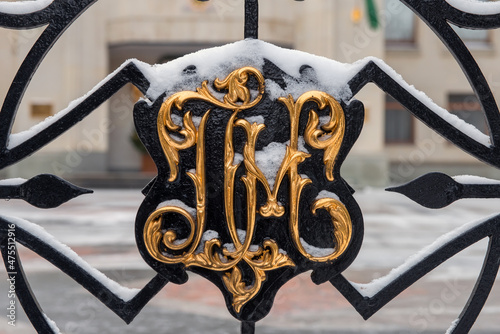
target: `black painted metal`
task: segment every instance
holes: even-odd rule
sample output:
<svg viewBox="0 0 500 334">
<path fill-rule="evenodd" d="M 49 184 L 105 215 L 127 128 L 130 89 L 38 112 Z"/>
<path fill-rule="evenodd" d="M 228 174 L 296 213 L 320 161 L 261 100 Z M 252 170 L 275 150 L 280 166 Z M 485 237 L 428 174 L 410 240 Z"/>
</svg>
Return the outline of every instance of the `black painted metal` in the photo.
<svg viewBox="0 0 500 334">
<path fill-rule="evenodd" d="M 258 0 L 245 0 L 245 29 L 244 38 L 250 38 L 257 39 L 258 37 L 259 12 L 259 7 Z"/>
<path fill-rule="evenodd" d="M 206 278 L 219 287 L 225 298 L 228 310 L 235 318 L 244 322 L 257 322 L 268 314 L 273 304 L 274 297 L 283 284 L 301 273 L 312 270 L 312 280 L 318 284 L 324 283 L 344 270 L 353 262 L 361 247 L 364 229 L 362 214 L 352 195 L 352 190 L 341 177 L 340 171 L 343 162 L 361 132 L 364 111 L 363 106 L 359 101 L 354 100 L 348 105 L 341 104 L 346 114 L 346 133 L 335 165 L 333 182 L 324 182 L 324 152 L 320 150 L 310 150 L 311 157 L 301 165 L 300 173 L 308 175 L 310 179 L 318 181 L 304 189 L 299 213 L 302 226 L 315 226 L 315 229 L 305 229 L 300 233 L 305 240 L 315 240 L 315 245 L 322 248 L 334 248 L 333 244 L 328 243 L 331 231 L 328 227 L 331 220 L 330 215 L 320 213 L 316 216 L 309 209 L 320 192 L 324 190 L 337 194 L 349 212 L 353 226 L 353 239 L 345 254 L 332 263 L 318 263 L 304 258 L 296 249 L 289 233 L 283 233 L 283 226 L 288 226 L 288 216 L 268 218 L 257 216 L 254 243 L 259 243 L 268 238 L 275 240 L 294 262 L 296 267 L 286 267 L 268 273 L 268 277 L 262 284 L 262 292 L 246 304 L 240 313 L 236 313 L 232 306 L 232 295 L 223 284 L 224 272 L 193 268 L 188 269 L 183 265 L 165 265 L 152 258 L 144 245 L 143 232 L 146 221 L 161 203 L 171 200 L 179 200 L 191 207 L 196 207 L 196 195 L 195 188 L 187 172 L 196 167 L 194 150 L 182 154 L 179 175 L 175 181 L 169 181 L 170 171 L 165 161 L 156 127 L 156 118 L 165 97 L 160 97 L 152 106 L 145 102 L 136 104 L 134 111 L 134 120 L 138 135 L 155 162 L 158 170 L 154 185 L 149 187 L 145 199 L 138 212 L 136 220 L 136 242 L 143 258 L 150 266 L 172 283 L 183 284 L 189 279 L 185 270 L 190 270 Z M 181 115 L 189 111 L 195 116 L 203 116 L 209 107 L 211 112 L 205 133 L 211 134 L 205 138 L 206 156 L 206 183 L 210 185 L 210 191 L 206 199 L 206 229 L 219 232 L 223 244 L 232 242 L 226 232 L 227 228 L 222 198 L 224 198 L 224 149 L 225 129 L 232 113 L 206 103 L 193 101 L 180 109 Z M 262 116 L 266 121 L 266 132 L 258 142 L 259 147 L 264 147 L 272 143 L 285 143 L 290 139 L 289 130 L 284 130 L 283 124 L 287 124 L 289 116 L 284 105 L 264 94 L 262 101 L 254 107 L 248 110 L 240 111 L 239 116 L 243 119 L 255 116 Z M 270 82 L 284 85 L 286 73 L 266 59 L 262 75 Z M 240 187 L 236 192 L 242 195 L 235 199 L 235 220 L 244 222 L 246 217 L 243 181 L 237 181 L 235 187 Z M 290 200 L 288 194 L 289 181 L 285 180 L 279 193 L 279 201 L 287 208 Z M 244 143 L 248 140 L 243 132 L 238 132 L 233 135 L 236 152 L 242 152 Z M 185 220 L 181 215 L 169 216 L 169 224 L 180 227 L 185 226 Z M 314 110 L 321 116 L 329 116 L 330 110 L 319 110 L 318 106 L 313 103 L 307 105 L 307 110 Z M 304 131 L 308 120 L 308 113 L 302 113 L 300 120 L 300 131 Z M 267 198 L 264 189 L 258 188 L 258 199 Z M 236 180 L 240 180 L 244 175 L 241 167 L 236 173 Z M 295 78 L 298 83 L 306 82 L 307 78 Z M 183 235 L 187 232 L 179 227 L 178 234 Z M 245 267 L 239 268 L 244 272 Z"/>
<path fill-rule="evenodd" d="M 346 138 L 338 159 L 335 182 L 328 184 L 326 189 L 336 192 L 349 209 L 352 216 L 356 236 L 348 251 L 339 262 L 323 266 L 301 261 L 292 248 L 286 249 L 299 264 L 296 270 L 284 269 L 270 279 L 262 293 L 239 314 L 232 314 L 242 322 L 241 333 L 248 334 L 255 333 L 255 322 L 269 312 L 274 295 L 285 282 L 301 272 L 313 269 L 312 280 L 318 284 L 330 281 L 366 320 L 416 281 L 459 252 L 480 240 L 488 238 L 490 242 L 482 271 L 455 327 L 450 329 L 450 333 L 467 333 L 477 318 L 493 286 L 500 264 L 500 216 L 494 217 L 463 231 L 443 244 L 429 250 L 428 255 L 404 270 L 386 286 L 373 296 L 364 296 L 341 273 L 354 260 L 362 243 L 363 231 L 362 215 L 352 196 L 352 189 L 340 178 L 340 166 L 360 132 L 363 120 L 363 106 L 359 101 L 353 100 L 348 105 L 343 104 L 348 123 Z M 478 29 L 500 29 L 500 15 L 477 15 L 460 12 L 443 0 L 401 0 L 419 16 L 441 39 L 459 63 L 475 91 L 486 115 L 491 135 L 491 146 L 478 142 L 435 114 L 420 100 L 402 87 L 375 62 L 369 62 L 349 83 L 353 97 L 368 83 L 372 82 L 391 95 L 428 126 L 473 156 L 500 169 L 500 116 L 497 104 L 484 75 L 464 43 L 450 26 L 450 22 L 459 26 Z M 97 0 L 55 0 L 52 4 L 38 12 L 24 15 L 0 14 L 0 26 L 15 29 L 26 29 L 46 25 L 44 32 L 36 42 L 19 69 L 4 101 L 0 116 L 0 169 L 12 165 L 38 150 L 82 120 L 127 83 L 132 83 L 146 95 L 150 84 L 141 71 L 132 63 L 128 63 L 109 80 L 54 124 L 36 134 L 18 146 L 9 148 L 8 141 L 18 108 L 31 78 L 49 50 L 72 22 Z M 157 263 L 145 252 L 142 239 L 138 237 L 138 246 L 144 258 L 159 273 L 130 301 L 123 300 L 90 273 L 82 264 L 74 261 L 63 252 L 56 241 L 50 242 L 33 232 L 34 226 L 28 222 L 0 217 L 0 248 L 9 277 L 16 279 L 18 297 L 35 329 L 40 333 L 55 333 L 31 289 L 10 234 L 15 231 L 15 242 L 22 244 L 50 262 L 89 291 L 127 323 L 131 322 L 152 297 L 169 282 L 182 283 L 187 279 L 185 267 L 168 268 Z M 158 176 L 144 189 L 145 199 L 138 213 L 136 234 L 140 234 L 145 218 L 158 203 L 182 195 L 188 204 L 193 199 L 193 191 L 186 183 L 170 184 L 165 180 L 166 171 L 155 128 L 156 114 L 165 96 L 150 105 L 141 101 L 134 109 L 135 122 L 140 137 L 157 163 L 159 171 Z M 441 208 L 461 198 L 479 198 L 500 197 L 500 186 L 462 184 L 443 174 L 433 172 L 403 186 L 388 189 L 405 195 L 424 206 L 432 208 Z M 52 175 L 39 175 L 21 184 L 0 185 L 0 198 L 23 199 L 39 208 L 52 208 L 89 191 L 72 185 Z M 245 0 L 245 38 L 258 38 L 258 0 Z M 284 73 L 268 61 L 264 69 L 265 74 L 281 86 Z M 280 120 L 277 116 L 267 125 L 275 136 L 272 140 L 284 142 L 287 138 L 280 138 Z M 220 275 L 201 270 L 192 270 L 211 280 L 224 291 Z M 318 164 L 308 166 L 305 172 L 316 175 L 323 169 L 319 154 L 315 159 Z M 211 173 L 215 193 L 220 193 L 223 186 L 220 175 Z M 279 235 L 280 231 L 270 229 L 256 237 L 266 237 L 270 233 L 278 233 L 276 238 L 290 244 L 287 236 Z M 212 151 L 222 155 L 215 135 L 207 144 Z M 264 99 L 263 109 L 271 110 L 278 108 L 272 101 Z M 217 204 L 211 203 L 211 221 L 217 222 Z M 314 198 L 321 189 L 313 189 L 306 197 Z M 313 232 L 312 237 L 321 240 L 321 231 Z M 220 113 L 217 122 L 228 122 Z M 262 114 L 262 109 L 249 111 Z M 15 260 L 11 261 L 10 255 L 15 253 Z M 226 292 L 226 303 L 231 303 Z"/>
<path fill-rule="evenodd" d="M 36 207 L 45 209 L 54 208 L 80 195 L 92 193 L 93 191 L 78 187 L 58 177 L 53 175 L 42 174 L 34 177 L 20 184 L 14 185 L 6 185 L 0 188 L 0 199 L 22 199 Z"/>
<path fill-rule="evenodd" d="M 43 312 L 30 289 L 23 289 L 23 286 L 29 287 L 28 281 L 23 271 L 20 257 L 13 262 L 15 267 L 11 268 L 8 260 L 9 256 L 9 231 L 15 231 L 15 241 L 23 245 L 51 263 L 78 283 L 92 294 L 127 323 L 131 322 L 140 311 L 169 281 L 157 274 L 134 298 L 128 301 L 123 300 L 97 279 L 84 267 L 69 257 L 67 253 L 63 253 L 57 244 L 47 242 L 32 233 L 29 228 L 34 226 L 27 222 L 13 221 L 0 217 L 0 235 L 4 236 L 0 245 L 7 272 L 14 276 L 16 281 L 16 288 L 19 281 L 22 285 L 20 289 L 16 289 L 16 293 L 19 297 L 21 303 L 32 323 L 38 330 L 38 326 L 43 326 L 44 321 L 48 324 L 47 319 L 40 321 Z M 39 331 L 39 333 L 53 333 L 50 331 Z M 18 255 L 18 251 L 12 254 Z M 34 317 L 30 316 L 33 312 Z"/>
<path fill-rule="evenodd" d="M 241 334 L 254 334 L 255 332 L 255 322 L 242 322 L 241 325 Z"/>
<path fill-rule="evenodd" d="M 447 175 L 442 173 L 429 173 L 418 178 L 404 185 L 387 189 L 385 190 L 401 193 L 424 207 L 435 209 L 439 209 L 447 206 L 458 200 L 468 198 L 500 198 L 500 184 L 464 184 L 456 181 Z"/>
</svg>

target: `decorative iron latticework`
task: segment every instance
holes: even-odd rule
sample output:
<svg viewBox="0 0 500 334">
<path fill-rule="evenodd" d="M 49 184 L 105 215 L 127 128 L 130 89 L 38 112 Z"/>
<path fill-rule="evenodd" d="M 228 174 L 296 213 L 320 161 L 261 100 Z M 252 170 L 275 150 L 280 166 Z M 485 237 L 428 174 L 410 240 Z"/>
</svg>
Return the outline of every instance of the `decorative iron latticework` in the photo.
<svg viewBox="0 0 500 334">
<path fill-rule="evenodd" d="M 138 211 L 136 222 L 136 239 L 141 256 L 158 273 L 144 288 L 128 300 L 123 299 L 106 281 L 98 280 L 94 272 L 74 260 L 26 221 L 0 217 L 0 247 L 7 272 L 15 277 L 18 297 L 35 329 L 40 333 L 56 333 L 54 328 L 34 297 L 11 238 L 12 230 L 16 231 L 16 241 L 40 255 L 88 290 L 128 324 L 168 282 L 179 284 L 187 282 L 187 269 L 213 282 L 223 293 L 230 313 L 242 323 L 242 333 L 253 333 L 257 322 L 270 311 L 274 297 L 281 286 L 300 273 L 312 270 L 312 280 L 317 284 L 331 282 L 366 320 L 419 279 L 459 252 L 482 239 L 488 238 L 490 242 L 483 269 L 467 304 L 448 333 L 465 333 L 471 329 L 491 290 L 500 265 L 499 215 L 464 230 L 403 271 L 371 297 L 365 295 L 341 274 L 354 261 L 361 246 L 364 232 L 362 214 L 352 195 L 353 190 L 340 176 L 340 167 L 360 133 L 364 118 L 363 104 L 353 98 L 365 85 L 372 82 L 391 95 L 428 126 L 471 155 L 500 169 L 500 114 L 488 83 L 468 49 L 449 24 L 478 29 L 500 28 L 500 15 L 477 15 L 460 11 L 445 1 L 402 0 L 438 35 L 459 62 L 476 92 L 487 118 L 491 137 L 488 144 L 477 141 L 437 114 L 423 101 L 390 75 L 386 66 L 374 61 L 367 62 L 347 84 L 352 93 L 348 98 L 338 99 L 318 85 L 294 97 L 290 94 L 273 98 L 265 88 L 268 82 L 286 89 L 286 78 L 300 85 L 311 80 L 304 76 L 293 78 L 266 58 L 259 69 L 251 64 L 233 68 L 226 76 L 200 82 L 197 91 L 184 90 L 154 98 L 147 93 L 151 83 L 136 63 L 128 62 L 108 80 L 62 116 L 28 138 L 13 145 L 11 129 L 23 95 L 34 73 L 48 51 L 71 23 L 97 0 L 70 1 L 55 0 L 45 8 L 30 14 L 0 14 L 0 27 L 26 29 L 47 25 L 18 71 L 0 111 L 0 167 L 11 166 L 43 147 L 83 119 L 127 83 L 134 85 L 153 102 L 138 102 L 133 111 L 137 132 L 157 165 L 159 175 L 144 189 L 145 199 Z M 405 195 L 426 207 L 441 208 L 461 198 L 500 197 L 499 185 L 464 185 L 443 174 L 433 173 L 424 176 L 406 185 L 388 189 Z M 36 207 L 53 208 L 77 196 L 90 192 L 51 175 L 39 175 L 25 182 L 0 186 L 0 198 L 24 199 Z M 258 165 L 256 151 L 274 143 L 287 148 L 272 181 Z M 245 38 L 256 39 L 258 28 L 258 0 L 246 0 Z M 207 196 L 207 184 L 212 185 L 211 196 Z M 311 67 L 304 63 L 301 71 Z M 197 70 L 192 65 L 187 73 Z M 173 114 L 182 120 L 176 123 Z"/>
</svg>

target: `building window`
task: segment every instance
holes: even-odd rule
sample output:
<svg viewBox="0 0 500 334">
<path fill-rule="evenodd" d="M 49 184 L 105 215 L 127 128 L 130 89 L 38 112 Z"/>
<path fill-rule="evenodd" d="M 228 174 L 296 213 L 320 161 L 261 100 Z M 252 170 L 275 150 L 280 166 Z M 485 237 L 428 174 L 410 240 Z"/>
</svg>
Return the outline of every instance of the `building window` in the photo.
<svg viewBox="0 0 500 334">
<path fill-rule="evenodd" d="M 387 45 L 412 44 L 415 42 L 415 14 L 399 0 L 386 0 L 386 4 L 387 20 L 385 30 L 385 37 Z"/>
<path fill-rule="evenodd" d="M 489 32 L 486 30 L 479 30 L 462 28 L 452 25 L 452 27 L 462 39 L 465 42 L 469 44 L 479 43 L 484 45 L 485 44 L 489 43 Z M 486 2 L 491 0 L 477 0 L 479 1 Z"/>
<path fill-rule="evenodd" d="M 31 111 L 31 117 L 36 118 L 46 118 L 53 115 L 53 104 L 51 103 L 32 103 L 30 107 Z"/>
<path fill-rule="evenodd" d="M 385 129 L 385 142 L 388 144 L 409 144 L 413 143 L 414 137 L 414 118 L 411 113 L 406 110 L 402 105 L 390 96 L 386 95 Z"/>
<path fill-rule="evenodd" d="M 449 94 L 449 111 L 465 121 L 471 124 L 484 133 L 489 135 L 488 125 L 480 104 L 477 98 L 474 94 Z"/>
<path fill-rule="evenodd" d="M 453 28 L 462 39 L 463 41 L 467 43 L 471 43 L 478 42 L 484 44 L 489 42 L 489 32 L 486 30 L 476 30 L 461 28 L 454 26 L 452 26 Z"/>
</svg>

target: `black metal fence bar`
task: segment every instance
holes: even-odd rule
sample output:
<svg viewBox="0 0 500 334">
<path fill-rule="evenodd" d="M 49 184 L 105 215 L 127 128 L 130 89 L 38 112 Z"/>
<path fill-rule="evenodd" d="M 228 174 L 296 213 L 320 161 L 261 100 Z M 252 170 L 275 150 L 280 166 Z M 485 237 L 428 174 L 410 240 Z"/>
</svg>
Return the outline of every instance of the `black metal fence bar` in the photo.
<svg viewBox="0 0 500 334">
<path fill-rule="evenodd" d="M 244 38 L 250 38 L 257 39 L 258 37 L 259 12 L 259 7 L 258 0 L 245 0 L 245 27 Z"/>
<path fill-rule="evenodd" d="M 455 125 L 438 116 L 428 104 L 389 74 L 386 68 L 374 61 L 368 62 L 348 83 L 352 93 L 350 100 L 338 101 L 326 92 L 311 90 L 295 100 L 292 96 L 272 100 L 266 90 L 266 82 L 270 81 L 283 88 L 289 75 L 266 58 L 261 70 L 249 65 L 235 69 L 225 78 L 201 83 L 197 91 L 183 91 L 154 99 L 147 95 L 151 82 L 134 62 L 127 63 L 107 81 L 62 117 L 15 147 L 8 146 L 16 114 L 29 82 L 49 50 L 63 33 L 81 14 L 98 0 L 73 1 L 54 0 L 50 5 L 34 13 L 18 14 L 0 13 L 0 26 L 13 29 L 27 29 L 46 25 L 45 29 L 21 65 L 4 101 L 0 116 L 0 168 L 11 166 L 40 149 L 81 121 L 125 85 L 131 82 L 154 103 L 138 102 L 133 111 L 137 132 L 157 166 L 159 175 L 142 191 L 146 197 L 138 211 L 135 231 L 138 249 L 144 259 L 157 273 L 130 301 L 123 299 L 91 270 L 65 253 L 60 243 L 52 242 L 32 224 L 23 220 L 0 217 L 0 249 L 8 275 L 16 279 L 18 298 L 33 326 L 40 333 L 57 333 L 33 294 L 17 251 L 17 244 L 21 244 L 41 256 L 81 285 L 128 324 L 168 282 L 183 284 L 188 280 L 187 269 L 213 282 L 223 293 L 229 312 L 241 323 L 241 334 L 255 334 L 255 324 L 270 311 L 274 297 L 282 285 L 300 273 L 312 270 L 312 280 L 318 284 L 328 282 L 339 291 L 363 318 L 367 319 L 425 275 L 477 241 L 488 238 L 489 246 L 480 275 L 464 309 L 447 333 L 469 333 L 493 287 L 500 265 L 500 216 L 487 219 L 460 232 L 399 273 L 373 296 L 363 295 L 342 273 L 355 259 L 362 243 L 364 230 L 362 213 L 352 195 L 353 190 L 340 175 L 340 167 L 360 133 L 364 119 L 364 106 L 354 98 L 368 83 L 375 83 L 429 127 L 469 154 L 500 169 L 500 114 L 491 89 L 475 59 L 449 23 L 475 29 L 500 29 L 500 14 L 481 15 L 463 12 L 444 1 L 400 0 L 419 16 L 441 39 L 461 66 L 481 104 L 490 130 L 490 146 L 475 140 Z M 463 198 L 500 198 L 500 187 L 496 184 L 463 184 L 441 173 L 430 173 L 404 185 L 387 189 L 404 195 L 425 207 L 439 209 Z M 0 185 L 0 198 L 24 200 L 36 207 L 49 209 L 90 191 L 73 185 L 53 175 L 40 175 L 22 183 Z M 266 115 L 266 125 L 275 141 L 287 145 L 287 154 L 278 174 L 276 190 L 283 183 L 288 193 L 272 190 L 255 162 L 257 139 L 265 124 L 250 124 L 241 114 L 249 117 Z M 327 256 L 312 255 L 302 246 L 297 225 L 300 218 L 311 224 L 322 218 L 334 226 L 334 253 Z M 245 0 L 244 38 L 258 39 L 259 0 Z M 243 242 L 236 227 L 234 212 L 245 212 L 248 226 Z M 231 238 L 233 250 L 207 229 L 207 225 Z M 290 231 L 283 232 L 278 225 L 259 230 L 254 226 L 269 226 L 269 218 L 283 221 Z M 294 82 L 309 85 L 311 81 L 302 74 L 312 67 L 305 63 Z M 307 144 L 311 153 L 301 152 L 298 146 L 298 134 L 301 127 Z M 183 115 L 183 127 L 172 123 L 172 110 Z M 329 114 L 330 124 L 320 128 L 318 119 L 321 113 Z M 158 205 L 179 198 L 191 206 Z M 219 202 L 207 196 L 207 182 L 213 187 Z M 334 192 L 339 198 L 319 198 L 322 191 Z M 275 110 L 289 112 L 286 122 L 276 116 Z M 300 201 L 306 201 L 312 212 L 299 211 Z M 236 150 L 244 155 L 243 164 L 235 164 Z M 170 131 L 182 134 L 183 141 L 171 140 Z M 177 233 L 187 235 L 186 241 L 175 244 Z M 289 121 L 290 139 L 283 135 L 283 127 Z M 325 233 L 318 230 L 310 233 L 321 241 Z M 192 112 L 201 118 L 200 125 L 193 124 Z M 186 76 L 197 70 L 193 64 L 185 70 Z M 246 200 L 239 203 L 233 194 L 238 192 Z M 223 124 L 226 129 L 214 131 L 214 124 Z M 225 94 L 221 100 L 212 91 Z M 257 207 L 257 199 L 266 204 Z M 310 187 L 314 180 L 324 180 Z"/>
</svg>

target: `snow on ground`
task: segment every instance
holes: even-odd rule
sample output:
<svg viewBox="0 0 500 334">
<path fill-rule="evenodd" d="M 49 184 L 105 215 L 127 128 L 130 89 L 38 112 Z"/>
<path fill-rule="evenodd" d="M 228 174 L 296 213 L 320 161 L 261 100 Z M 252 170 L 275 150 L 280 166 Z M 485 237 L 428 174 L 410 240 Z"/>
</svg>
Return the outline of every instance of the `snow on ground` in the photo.
<svg viewBox="0 0 500 334">
<path fill-rule="evenodd" d="M 485 200 L 475 199 L 459 201 L 442 210 L 432 210 L 421 207 L 403 196 L 378 189 L 367 189 L 354 194 L 363 212 L 365 221 L 365 235 L 364 246 L 353 266 L 362 269 L 376 267 L 391 267 L 399 265 L 408 257 L 434 241 L 442 235 L 469 222 L 489 216 L 497 212 L 499 200 L 491 199 Z M 96 190 L 94 194 L 82 196 L 53 210 L 40 210 L 20 201 L 0 201 L 0 211 L 2 215 L 17 217 L 39 224 L 61 241 L 71 247 L 105 246 L 135 246 L 134 228 L 136 211 L 144 197 L 138 190 Z"/>
<path fill-rule="evenodd" d="M 421 207 L 400 195 L 377 189 L 368 189 L 354 194 L 364 214 L 365 224 L 365 235 L 363 247 L 352 268 L 361 270 L 378 268 L 389 269 L 402 264 L 406 259 L 445 234 L 465 224 L 491 215 L 497 212 L 498 200 L 461 200 L 444 209 L 432 210 Z M 134 225 L 136 212 L 143 198 L 139 191 L 109 190 L 97 190 L 95 194 L 82 196 L 54 210 L 42 210 L 32 207 L 21 201 L 1 201 L 0 208 L 2 215 L 18 217 L 39 224 L 59 240 L 73 248 L 107 246 L 135 248 Z M 480 263 L 484 253 L 480 251 L 472 250 L 467 252 L 474 258 L 464 258 L 461 263 L 465 265 L 472 261 Z M 135 268 L 145 268 L 143 263 L 130 262 L 119 265 Z M 116 266 L 115 261 L 110 261 L 110 266 Z M 98 263 L 103 265 L 104 259 L 99 259 Z M 468 271 L 464 275 L 476 275 Z M 487 244 L 482 242 L 483 247 Z"/>
<path fill-rule="evenodd" d="M 482 241 L 450 260 L 400 296 L 366 323 L 330 284 L 315 286 L 305 274 L 286 284 L 278 295 L 270 315 L 257 327 L 257 333 L 413 333 L 444 333 L 459 314 L 468 297 L 481 268 L 488 242 Z M 21 255 L 27 274 L 32 280 L 32 287 L 49 317 L 57 322 L 63 333 L 145 333 L 153 331 L 168 333 L 229 333 L 237 331 L 238 325 L 228 313 L 218 288 L 194 274 L 185 286 L 168 285 L 150 304 L 131 326 L 127 326 L 91 296 L 45 261 L 24 250 Z M 105 272 L 107 276 L 129 287 L 142 287 L 154 274 L 142 260 L 135 247 L 134 232 L 135 213 L 143 198 L 138 190 L 97 190 L 95 194 L 82 196 L 54 210 L 39 210 L 19 201 L 0 201 L 0 214 L 16 216 L 39 224 L 61 241 L 67 244 L 92 265 Z M 469 222 L 497 213 L 500 200 L 461 200 L 444 209 L 432 210 L 420 207 L 403 196 L 378 189 L 366 189 L 355 194 L 365 218 L 365 240 L 359 256 L 345 274 L 350 279 L 359 283 L 367 283 L 386 274 L 424 247 L 432 243 L 442 235 Z M 495 333 L 500 327 L 500 289 L 496 288 L 475 327 L 478 333 Z M 33 333 L 20 310 L 20 327 L 11 328 L 0 319 L 0 333 L 16 334 Z M 6 283 L 0 280 L 0 308 L 8 301 L 5 293 Z"/>
</svg>

